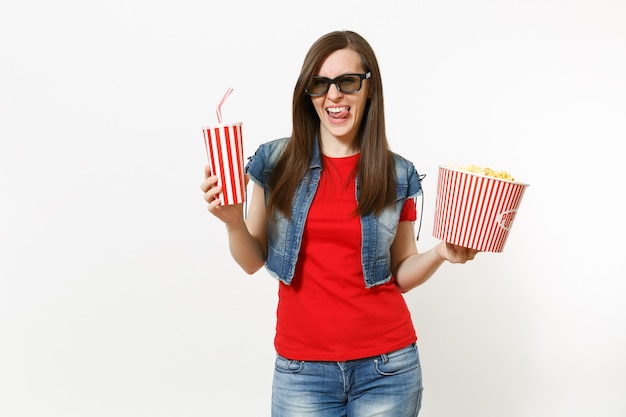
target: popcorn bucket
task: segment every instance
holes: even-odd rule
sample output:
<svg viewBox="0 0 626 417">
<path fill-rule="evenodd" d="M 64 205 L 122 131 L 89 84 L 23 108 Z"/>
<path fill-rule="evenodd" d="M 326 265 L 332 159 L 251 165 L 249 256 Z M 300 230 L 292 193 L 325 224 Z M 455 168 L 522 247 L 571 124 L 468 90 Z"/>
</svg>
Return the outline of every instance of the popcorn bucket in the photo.
<svg viewBox="0 0 626 417">
<path fill-rule="evenodd" d="M 467 172 L 461 170 L 439 166 L 439 170 L 433 236 L 438 239 L 457 245 L 487 252 L 502 252 L 511 227 L 525 190 L 528 184 Z"/>
<path fill-rule="evenodd" d="M 222 187 L 222 192 L 218 195 L 223 205 L 230 205 L 245 202 L 244 162 L 243 155 L 242 130 L 242 123 L 233 123 L 231 124 L 220 124 L 203 128 L 204 139 L 212 174 L 218 176 L 218 185 Z"/>
</svg>

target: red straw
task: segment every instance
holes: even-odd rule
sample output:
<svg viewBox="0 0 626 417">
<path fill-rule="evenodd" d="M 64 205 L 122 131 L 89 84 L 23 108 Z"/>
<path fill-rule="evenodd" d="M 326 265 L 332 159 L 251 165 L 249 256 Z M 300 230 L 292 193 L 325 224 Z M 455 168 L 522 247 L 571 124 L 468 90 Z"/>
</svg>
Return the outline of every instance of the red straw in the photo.
<svg viewBox="0 0 626 417">
<path fill-rule="evenodd" d="M 229 97 L 233 90 L 230 86 L 218 105 L 216 110 L 218 122 L 220 125 L 222 122 L 222 120 L 221 107 L 228 97 Z"/>
</svg>

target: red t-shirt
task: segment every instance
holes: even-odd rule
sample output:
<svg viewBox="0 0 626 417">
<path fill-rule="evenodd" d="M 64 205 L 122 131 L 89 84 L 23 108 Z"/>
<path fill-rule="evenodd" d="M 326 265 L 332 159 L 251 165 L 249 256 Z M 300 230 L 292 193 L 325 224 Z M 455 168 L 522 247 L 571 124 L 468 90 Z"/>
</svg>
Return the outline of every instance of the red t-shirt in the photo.
<svg viewBox="0 0 626 417">
<path fill-rule="evenodd" d="M 324 157 L 324 166 L 317 191 L 309 211 L 303 234 L 303 238 L 295 273 L 291 285 L 279 284 L 279 296 L 275 348 L 280 355 L 296 360 L 343 361 L 373 356 L 393 351 L 409 345 L 417 340 L 411 317 L 403 296 L 393 282 L 366 289 L 364 281 L 361 262 L 361 230 L 360 217 L 353 211 L 357 208 L 354 171 L 359 158 L 359 154 L 343 158 Z M 408 198 L 400 220 L 416 221 L 415 201 Z"/>
</svg>

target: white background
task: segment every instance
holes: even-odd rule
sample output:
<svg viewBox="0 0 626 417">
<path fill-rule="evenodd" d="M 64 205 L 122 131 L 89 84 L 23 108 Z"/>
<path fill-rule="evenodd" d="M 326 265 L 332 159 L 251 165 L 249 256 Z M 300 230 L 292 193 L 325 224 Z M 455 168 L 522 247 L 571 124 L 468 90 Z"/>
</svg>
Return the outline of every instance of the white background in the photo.
<svg viewBox="0 0 626 417">
<path fill-rule="evenodd" d="M 228 87 L 235 89 L 222 109 L 225 121 L 244 121 L 245 154 L 249 157 L 260 143 L 290 134 L 292 91 L 306 50 L 320 35 L 335 29 L 352 29 L 367 37 L 379 57 L 384 84 L 389 138 L 393 149 L 413 161 L 425 178 L 425 211 L 419 248 L 425 251 L 437 243 L 431 236 L 438 164 L 475 164 L 509 171 L 519 180 L 529 184 L 503 254 L 483 253 L 470 265 L 444 265 L 433 279 L 406 296 L 418 332 L 425 387 L 422 417 L 554 417 L 626 417 L 626 305 L 624 299 L 623 143 L 626 136 L 626 5 L 622 0 L 455 0 L 404 2 L 184 1 L 117 0 L 108 2 L 1 0 L 0 17 L 0 416 L 127 417 L 268 416 L 274 354 L 273 339 L 277 283 L 263 270 L 250 277 L 239 270 L 227 253 L 224 227 L 207 213 L 199 188 L 206 158 L 200 126 L 216 122 L 215 107 Z"/>
</svg>

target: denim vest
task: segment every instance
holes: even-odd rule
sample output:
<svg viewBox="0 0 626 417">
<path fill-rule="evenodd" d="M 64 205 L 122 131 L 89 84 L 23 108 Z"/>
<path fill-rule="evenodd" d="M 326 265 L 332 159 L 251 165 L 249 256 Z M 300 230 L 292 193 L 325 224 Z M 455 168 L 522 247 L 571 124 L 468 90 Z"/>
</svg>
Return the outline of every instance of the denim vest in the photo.
<svg viewBox="0 0 626 417">
<path fill-rule="evenodd" d="M 395 237 L 401 211 L 407 198 L 417 197 L 421 192 L 419 177 L 413 164 L 394 153 L 396 177 L 396 204 L 387 207 L 378 215 L 368 214 L 361 217 L 362 241 L 362 267 L 366 289 L 391 281 L 390 262 L 391 264 L 390 248 Z M 319 183 L 322 167 L 319 146 L 316 146 L 309 167 L 295 192 L 290 219 L 275 210 L 268 222 L 268 252 L 265 267 L 272 276 L 289 285 L 294 275 L 307 214 Z M 260 145 L 254 155 L 250 157 L 245 169 L 252 180 L 264 188 L 266 205 L 269 199 L 268 179 L 275 164 L 281 155 L 289 139 L 283 138 Z M 357 177 L 356 182 L 356 197 L 359 197 L 359 182 Z"/>
</svg>

